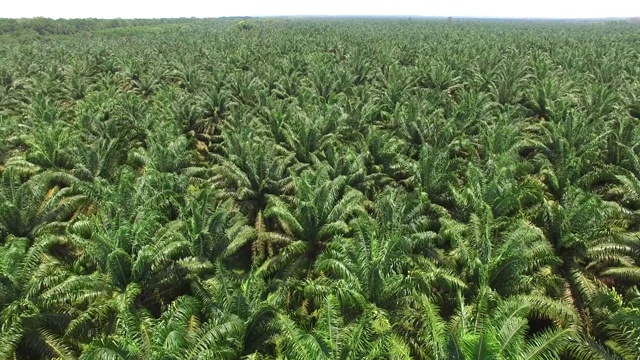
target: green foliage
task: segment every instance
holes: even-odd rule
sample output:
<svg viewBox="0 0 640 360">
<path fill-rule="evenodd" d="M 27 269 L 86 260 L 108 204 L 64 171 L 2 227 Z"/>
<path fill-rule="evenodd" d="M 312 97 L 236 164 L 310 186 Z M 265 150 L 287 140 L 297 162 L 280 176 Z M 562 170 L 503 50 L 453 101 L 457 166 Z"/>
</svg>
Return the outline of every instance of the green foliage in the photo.
<svg viewBox="0 0 640 360">
<path fill-rule="evenodd" d="M 639 69 L 640 29 L 627 23 L 333 19 L 288 19 L 56 20 L 38 18 L 0 21 L 0 359 L 638 359 L 640 346 L 640 194 Z"/>
</svg>

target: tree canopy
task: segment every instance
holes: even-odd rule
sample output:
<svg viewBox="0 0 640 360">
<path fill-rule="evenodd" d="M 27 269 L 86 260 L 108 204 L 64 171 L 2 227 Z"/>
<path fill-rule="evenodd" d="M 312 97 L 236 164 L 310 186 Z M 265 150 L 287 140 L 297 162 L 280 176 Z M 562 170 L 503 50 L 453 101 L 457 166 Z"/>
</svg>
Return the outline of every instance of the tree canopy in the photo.
<svg viewBox="0 0 640 360">
<path fill-rule="evenodd" d="M 640 28 L 631 23 L 460 20 L 348 19 L 40 20 L 0 19 L 0 163 L 0 359 L 568 359 L 640 359 Z"/>
</svg>

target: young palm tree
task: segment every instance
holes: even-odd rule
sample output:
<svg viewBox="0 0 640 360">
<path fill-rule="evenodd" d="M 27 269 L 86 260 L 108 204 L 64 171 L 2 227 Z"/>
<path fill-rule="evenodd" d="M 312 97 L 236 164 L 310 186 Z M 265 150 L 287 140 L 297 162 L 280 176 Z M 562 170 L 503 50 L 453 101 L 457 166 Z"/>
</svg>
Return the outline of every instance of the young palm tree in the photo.
<svg viewBox="0 0 640 360">
<path fill-rule="evenodd" d="M 618 207 L 604 202 L 596 196 L 572 188 L 559 203 L 549 201 L 545 207 L 543 218 L 545 222 L 545 234 L 561 261 L 554 271 L 563 281 L 563 290 L 566 296 L 575 306 L 582 318 L 583 325 L 587 331 L 594 331 L 590 313 L 594 298 L 599 290 L 610 284 L 620 286 L 632 279 L 637 270 L 633 258 L 635 236 L 630 238 L 626 230 L 625 221 Z"/>
<path fill-rule="evenodd" d="M 63 337 L 66 325 L 74 318 L 71 309 L 49 301 L 44 294 L 57 283 L 62 282 L 68 275 L 63 264 L 48 254 L 51 249 L 63 243 L 60 238 L 51 236 L 40 237 L 33 246 L 28 239 L 10 235 L 0 249 L 0 323 L 0 358 L 45 358 L 50 359 L 55 357 L 72 359 L 77 358 L 73 342 L 66 341 Z"/>
<path fill-rule="evenodd" d="M 289 201 L 272 195 L 267 198 L 268 204 L 264 214 L 265 218 L 274 222 L 276 226 L 273 230 L 278 230 L 282 232 L 271 231 L 259 233 L 257 242 L 259 258 L 257 260 L 260 265 L 257 271 L 266 275 L 270 275 L 282 270 L 286 274 L 296 274 L 300 272 L 311 272 L 316 259 L 336 237 L 349 234 L 348 220 L 364 213 L 364 201 L 361 193 L 356 190 L 346 187 L 345 179 L 341 177 L 329 181 L 327 170 L 320 169 L 316 171 L 306 171 L 294 179 L 295 194 Z"/>
<path fill-rule="evenodd" d="M 247 218 L 240 213 L 235 207 L 232 198 L 225 201 L 216 201 L 214 192 L 205 188 L 188 202 L 180 217 L 191 245 L 191 252 L 194 257 L 204 259 L 214 264 L 221 258 L 235 254 L 239 251 L 239 247 L 244 246 L 248 241 L 255 240 L 256 234 L 254 227 L 248 224 Z M 232 257 L 232 262 L 244 265 L 251 265 L 249 259 L 243 263 L 238 259 Z"/>
<path fill-rule="evenodd" d="M 53 233 L 62 233 L 69 221 L 80 215 L 87 198 L 83 195 L 74 193 L 73 185 L 77 182 L 75 178 L 65 173 L 55 172 L 44 172 L 34 176 L 29 180 L 22 182 L 18 173 L 15 169 L 9 168 L 2 173 L 2 188 L 0 188 L 0 241 L 4 241 L 5 237 L 9 235 L 22 238 L 26 238 L 33 242 L 38 236 Z"/>
<path fill-rule="evenodd" d="M 191 297 L 185 296 L 176 299 L 157 320 L 144 311 L 139 310 L 123 317 L 116 327 L 113 335 L 97 339 L 86 346 L 79 359 L 202 359 L 206 358 L 227 359 L 237 359 L 241 349 L 240 345 L 244 330 L 244 324 L 236 318 L 226 316 L 222 314 L 207 314 L 197 300 Z M 204 320 L 205 314 L 209 316 L 209 320 Z"/>
<path fill-rule="evenodd" d="M 290 169 L 294 164 L 294 155 L 287 152 L 274 145 L 267 146 L 254 141 L 252 132 L 247 132 L 228 133 L 223 147 L 225 156 L 213 155 L 218 163 L 212 169 L 213 176 L 209 180 L 214 188 L 220 188 L 226 196 L 232 197 L 254 223 L 261 221 L 263 211 L 267 204 L 267 196 L 285 194 L 290 186 Z"/>
<path fill-rule="evenodd" d="M 434 224 L 425 214 L 428 210 L 428 204 L 415 194 L 407 194 L 400 190 L 389 190 L 379 196 L 376 202 L 372 205 L 374 213 L 372 217 L 359 217 L 350 223 L 354 233 L 353 237 L 332 242 L 316 262 L 316 270 L 325 275 L 342 282 L 346 288 L 359 292 L 370 303 L 390 311 L 394 309 L 400 297 L 405 296 L 412 288 L 431 293 L 436 297 L 438 292 L 443 292 L 466 288 L 465 284 L 445 268 L 437 265 L 445 265 L 440 261 L 445 261 L 437 245 L 437 234 L 429 229 Z"/>
<path fill-rule="evenodd" d="M 285 314 L 278 314 L 274 321 L 280 330 L 280 335 L 275 338 L 276 350 L 276 358 L 299 359 L 374 359 L 383 357 L 390 359 L 411 359 L 408 347 L 392 330 L 389 322 L 381 312 L 375 308 L 366 309 L 361 315 L 349 324 L 345 324 L 341 311 L 340 305 L 335 296 L 329 295 L 322 301 L 322 305 L 313 314 L 315 326 L 309 330 L 302 328 Z"/>
<path fill-rule="evenodd" d="M 508 224 L 505 219 L 496 219 L 488 209 L 483 212 L 472 214 L 467 224 L 451 220 L 444 220 L 441 233 L 451 250 L 449 255 L 456 264 L 456 269 L 469 287 L 472 294 L 478 294 L 486 287 L 504 296 L 530 293 L 537 290 L 537 286 L 552 287 L 556 284 L 546 275 L 552 266 L 558 265 L 559 261 L 541 229 L 523 219 L 509 220 Z"/>
</svg>

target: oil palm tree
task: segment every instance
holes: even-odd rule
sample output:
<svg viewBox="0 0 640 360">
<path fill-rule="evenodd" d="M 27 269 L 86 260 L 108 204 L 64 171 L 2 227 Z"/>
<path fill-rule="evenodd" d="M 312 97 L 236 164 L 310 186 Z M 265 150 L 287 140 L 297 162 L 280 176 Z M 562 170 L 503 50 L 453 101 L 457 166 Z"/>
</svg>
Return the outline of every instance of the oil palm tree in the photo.
<svg viewBox="0 0 640 360">
<path fill-rule="evenodd" d="M 489 209 L 482 212 L 472 214 L 468 223 L 461 223 L 451 219 L 444 219 L 441 233 L 451 250 L 449 254 L 456 264 L 456 268 L 472 293 L 478 294 L 483 288 L 487 287 L 504 296 L 530 293 L 537 290 L 537 286 L 553 287 L 554 283 L 547 275 L 551 267 L 559 264 L 559 258 L 555 255 L 553 246 L 548 242 L 542 229 L 523 219 L 509 220 L 494 217 Z"/>
<path fill-rule="evenodd" d="M 84 359 L 205 359 L 209 358 L 224 359 L 237 359 L 241 349 L 239 345 L 243 336 L 244 324 L 236 318 L 227 316 L 223 314 L 207 314 L 197 300 L 191 297 L 186 296 L 175 299 L 157 320 L 142 309 L 121 318 L 112 335 L 97 339 L 87 345 L 79 358 Z M 206 321 L 204 315 L 209 315 Z"/>
<path fill-rule="evenodd" d="M 336 280 L 342 281 L 345 287 L 361 294 L 367 302 L 392 312 L 399 299 L 412 289 L 431 292 L 435 298 L 440 293 L 466 288 L 465 284 L 446 268 L 446 260 L 438 246 L 437 234 L 430 229 L 436 224 L 428 217 L 430 205 L 416 194 L 408 194 L 400 190 L 387 190 L 372 204 L 373 216 L 355 218 L 350 224 L 353 230 L 353 237 L 331 242 L 315 264 L 317 271 Z"/>
<path fill-rule="evenodd" d="M 275 340 L 276 348 L 276 358 L 301 359 L 374 359 L 382 357 L 392 359 L 411 359 L 408 347 L 392 330 L 388 320 L 378 309 L 370 308 L 349 324 L 345 324 L 341 311 L 340 305 L 335 296 L 329 295 L 323 300 L 322 305 L 313 314 L 315 326 L 311 329 L 302 328 L 285 314 L 278 314 L 274 320 L 281 331 Z"/>
<path fill-rule="evenodd" d="M 448 321 L 441 316 L 439 307 L 432 302 L 426 295 L 416 294 L 407 299 L 407 307 L 402 311 L 396 324 L 397 330 L 411 347 L 413 357 L 421 359 L 535 359 L 558 358 L 570 350 L 570 340 L 578 336 L 576 330 L 571 326 L 559 326 L 553 325 L 545 329 L 531 329 L 532 320 L 540 317 L 549 319 L 550 312 L 541 307 L 539 301 L 545 298 L 511 297 L 504 299 L 492 292 L 483 292 L 484 296 L 476 298 L 476 302 L 467 305 L 461 293 L 454 302 L 456 311 Z M 562 309 L 568 306 L 546 298 L 543 304 Z"/>
<path fill-rule="evenodd" d="M 563 280 L 563 289 L 581 315 L 585 327 L 589 332 L 593 328 L 588 313 L 594 297 L 598 293 L 598 289 L 604 287 L 607 283 L 621 285 L 634 278 L 633 274 L 637 274 L 637 267 L 634 262 L 635 237 L 627 232 L 625 220 L 617 206 L 606 203 L 596 196 L 577 189 L 571 189 L 560 202 L 549 201 L 545 206 L 543 218 L 545 222 L 545 235 L 561 261 L 554 269 L 554 273 Z"/>
<path fill-rule="evenodd" d="M 40 237 L 34 245 L 29 240 L 10 235 L 0 249 L 0 295 L 0 356 L 4 358 L 37 358 L 52 359 L 56 357 L 74 359 L 77 355 L 73 342 L 66 341 L 63 337 L 67 325 L 74 318 L 71 310 L 48 301 L 44 295 L 49 288 L 64 280 L 68 275 L 63 264 L 48 253 L 54 248 L 65 241 L 53 236 Z"/>
<path fill-rule="evenodd" d="M 351 219 L 364 213 L 364 203 L 362 195 L 359 191 L 347 187 L 343 176 L 329 181 L 327 170 L 320 168 L 317 172 L 306 171 L 294 179 L 294 196 L 289 199 L 271 196 L 267 198 L 268 203 L 264 215 L 266 219 L 273 221 L 276 225 L 273 230 L 258 234 L 259 262 L 258 272 L 267 275 L 283 270 L 285 274 L 312 271 L 315 260 L 336 237 L 350 233 L 348 223 Z"/>
<path fill-rule="evenodd" d="M 252 140 L 253 134 L 249 131 L 240 131 L 234 134 L 226 133 L 226 139 L 223 145 L 224 156 L 213 155 L 217 162 L 213 167 L 212 171 L 214 175 L 209 179 L 213 187 L 221 189 L 225 195 L 233 198 L 253 222 L 261 221 L 262 213 L 267 204 L 267 196 L 272 195 L 278 195 L 286 193 L 291 184 L 290 173 L 290 168 L 295 164 L 293 155 L 274 145 L 266 146 Z"/>
<path fill-rule="evenodd" d="M 9 168 L 2 173 L 2 187 L 0 191 L 0 239 L 4 240 L 6 236 L 10 235 L 35 241 L 38 236 L 53 233 L 62 233 L 68 222 L 81 214 L 87 203 L 87 197 L 76 192 L 73 187 L 78 180 L 68 174 L 60 172 L 44 172 L 34 176 L 28 180 L 23 182 L 15 169 Z"/>
</svg>

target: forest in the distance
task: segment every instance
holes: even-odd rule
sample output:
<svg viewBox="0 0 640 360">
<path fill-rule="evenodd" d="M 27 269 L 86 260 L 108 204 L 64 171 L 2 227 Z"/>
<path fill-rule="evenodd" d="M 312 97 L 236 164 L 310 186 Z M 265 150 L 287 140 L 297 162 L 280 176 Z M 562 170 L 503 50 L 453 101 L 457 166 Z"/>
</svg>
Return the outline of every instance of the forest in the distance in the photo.
<svg viewBox="0 0 640 360">
<path fill-rule="evenodd" d="M 640 359 L 640 25 L 622 22 L 479 21 L 470 20 L 274 18 L 270 19 L 150 20 L 0 20 L 0 359 L 168 360 L 201 359 L 284 360 L 435 359 Z"/>
</svg>

